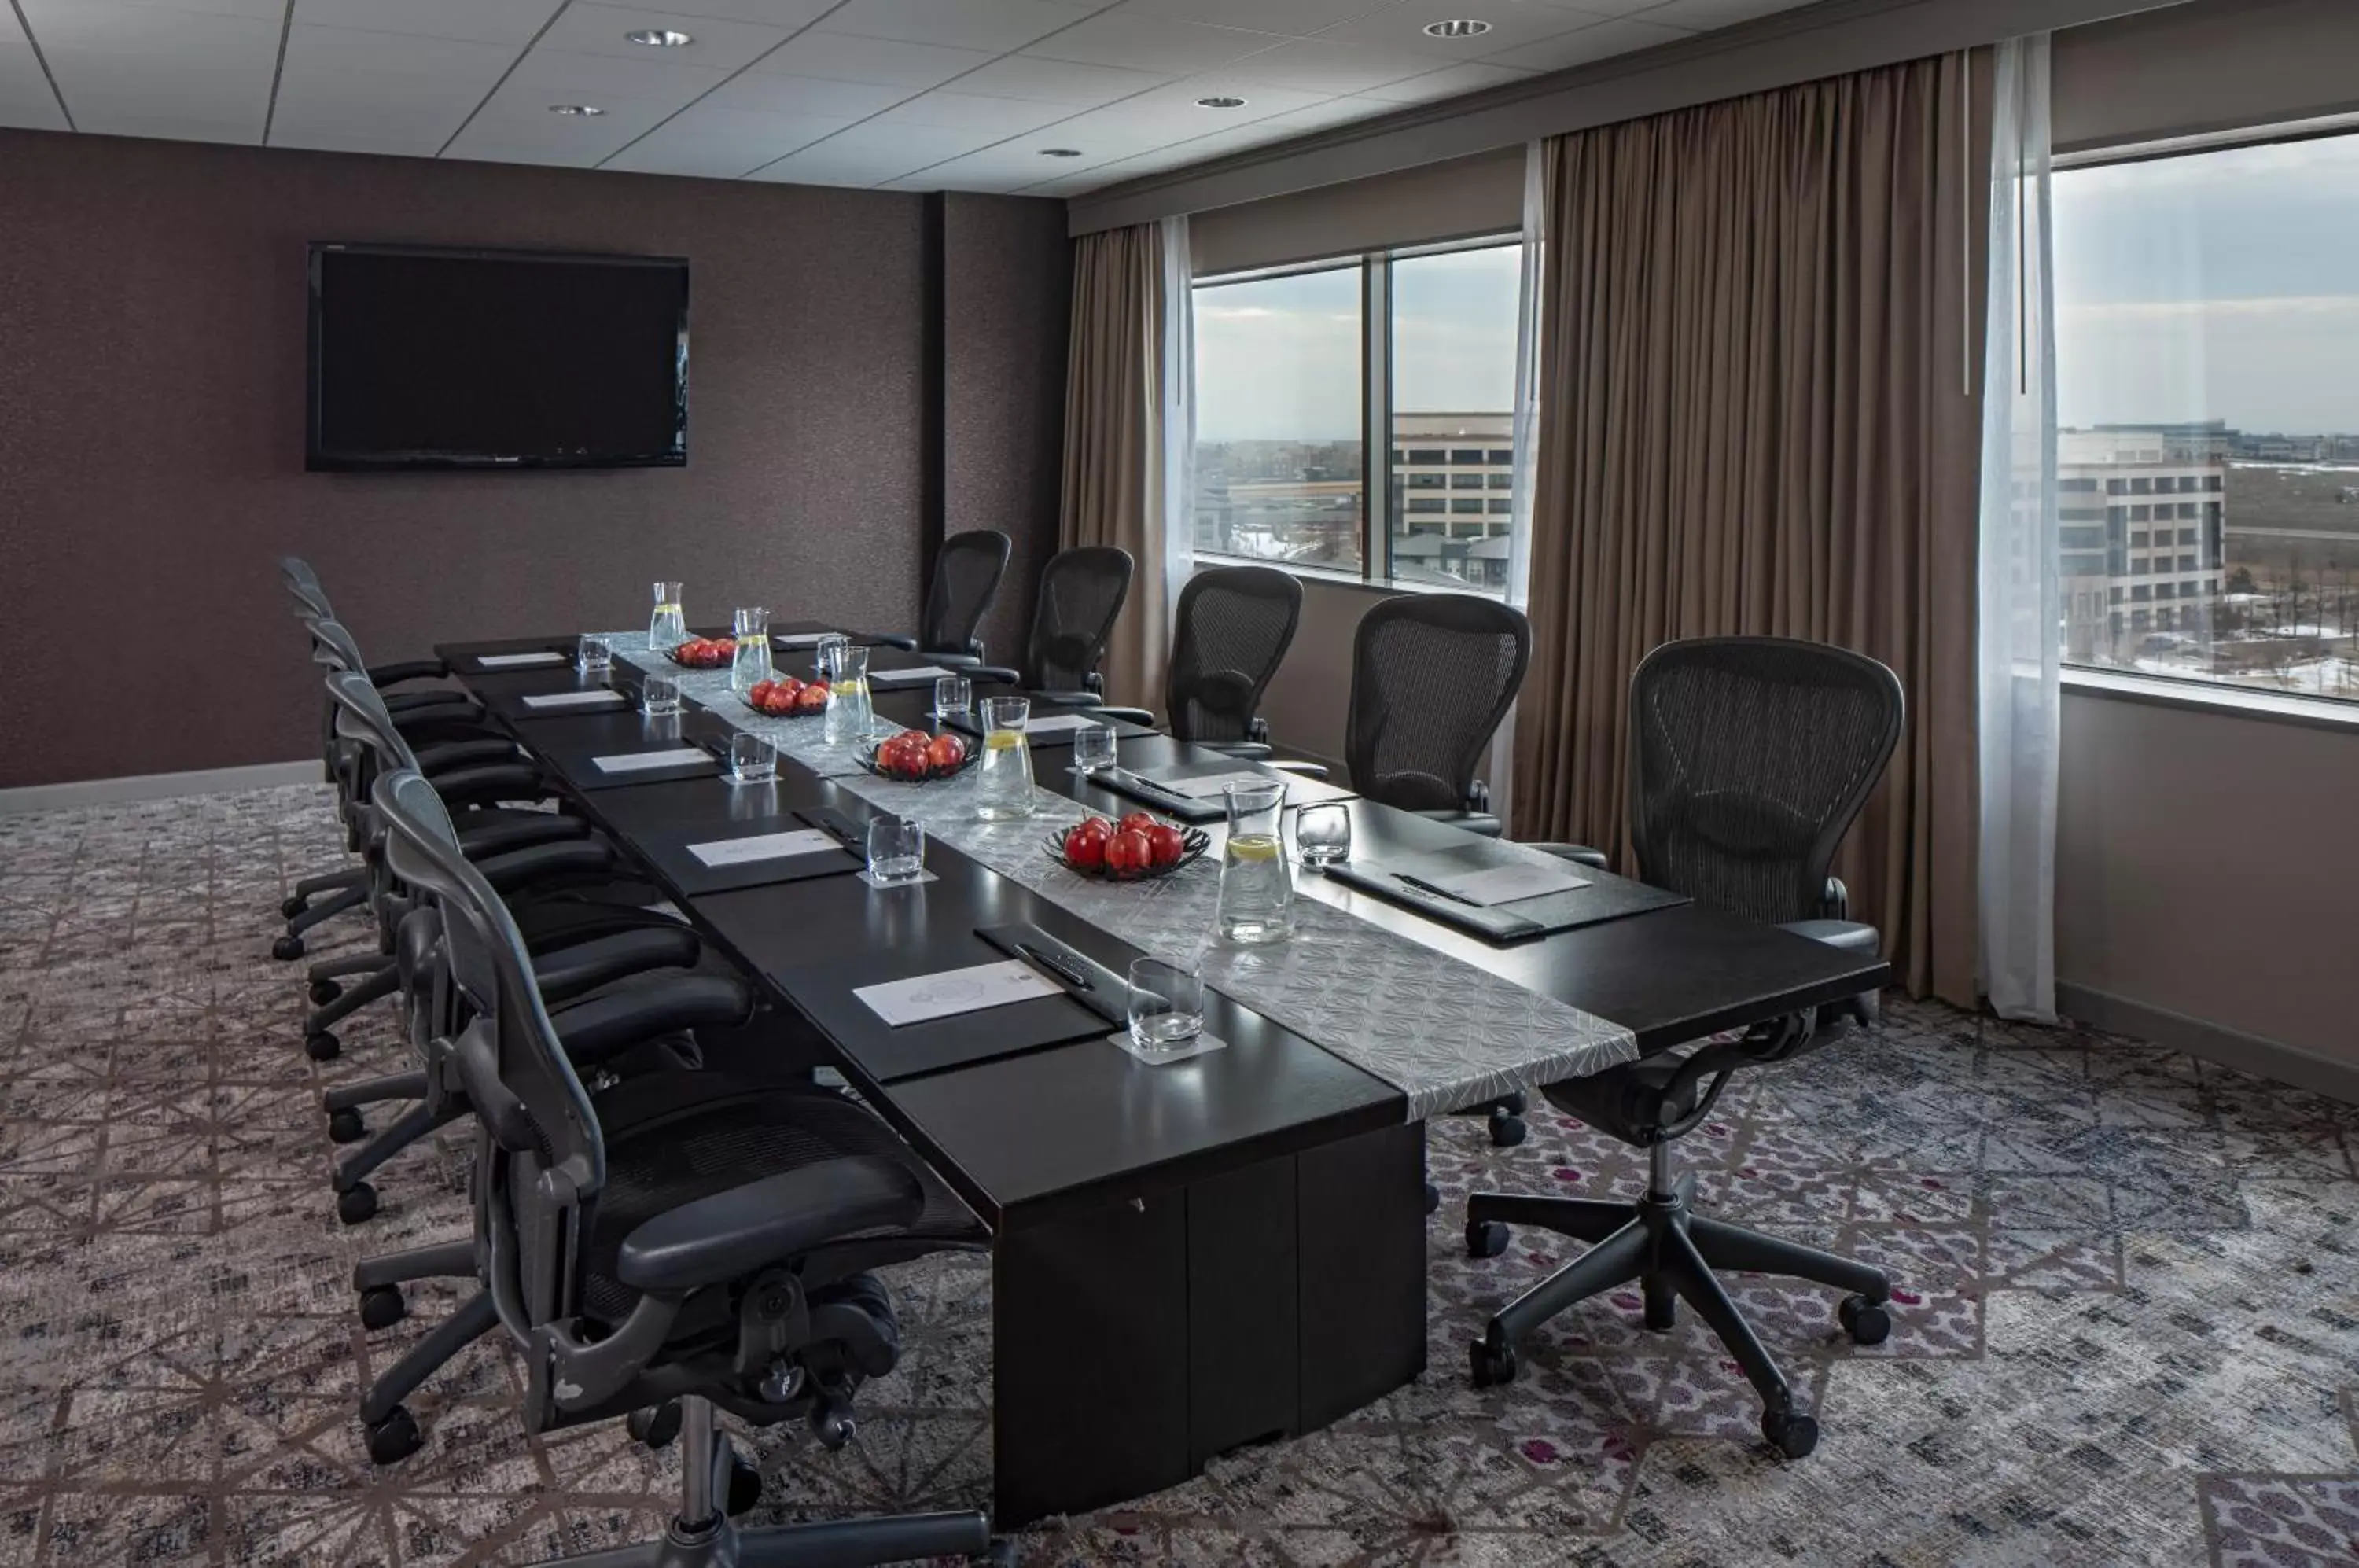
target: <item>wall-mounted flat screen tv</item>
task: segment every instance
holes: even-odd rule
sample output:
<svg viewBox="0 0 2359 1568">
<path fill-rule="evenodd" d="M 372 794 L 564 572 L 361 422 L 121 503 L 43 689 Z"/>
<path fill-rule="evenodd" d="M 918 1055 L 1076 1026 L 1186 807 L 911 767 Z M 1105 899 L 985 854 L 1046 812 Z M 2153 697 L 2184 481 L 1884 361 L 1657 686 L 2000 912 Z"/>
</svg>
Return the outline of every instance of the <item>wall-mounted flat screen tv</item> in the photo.
<svg viewBox="0 0 2359 1568">
<path fill-rule="evenodd" d="M 306 467 L 314 470 L 679 466 L 686 464 L 689 267 L 684 259 L 313 242 L 309 252 L 310 336 Z"/>
</svg>

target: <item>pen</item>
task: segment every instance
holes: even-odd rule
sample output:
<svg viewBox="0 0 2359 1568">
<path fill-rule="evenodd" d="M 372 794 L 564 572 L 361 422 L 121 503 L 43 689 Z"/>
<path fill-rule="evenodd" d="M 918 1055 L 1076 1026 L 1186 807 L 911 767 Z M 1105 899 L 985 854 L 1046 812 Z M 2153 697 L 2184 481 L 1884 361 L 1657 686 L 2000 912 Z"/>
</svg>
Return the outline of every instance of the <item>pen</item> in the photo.
<svg viewBox="0 0 2359 1568">
<path fill-rule="evenodd" d="M 1393 877 L 1399 882 L 1420 892 L 1443 899 L 1478 909 L 1486 908 L 1474 899 L 1451 891 L 1409 874 L 1393 872 Z"/>
<path fill-rule="evenodd" d="M 1029 943 L 1017 943 L 1016 953 L 1055 975 L 1075 989 L 1085 991 L 1093 990 L 1093 985 L 1086 974 L 1062 956 L 1047 953 Z"/>
</svg>

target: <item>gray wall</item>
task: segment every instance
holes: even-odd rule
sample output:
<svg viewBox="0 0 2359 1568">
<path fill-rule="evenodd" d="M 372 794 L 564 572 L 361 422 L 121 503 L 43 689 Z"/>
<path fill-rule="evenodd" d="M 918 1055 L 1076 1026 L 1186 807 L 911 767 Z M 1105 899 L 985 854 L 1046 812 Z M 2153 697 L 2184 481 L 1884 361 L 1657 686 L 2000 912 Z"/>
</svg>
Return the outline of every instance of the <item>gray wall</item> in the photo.
<svg viewBox="0 0 2359 1568">
<path fill-rule="evenodd" d="M 1067 297 L 1059 203 L 962 197 L 945 227 L 942 261 L 966 277 L 954 333 L 930 323 L 924 196 L 19 132 L 0 132 L 0 548 L 12 606 L 0 628 L 0 787 L 297 759 L 314 746 L 318 689 L 276 582 L 275 558 L 290 550 L 311 559 L 373 658 L 413 657 L 439 639 L 639 622 L 655 575 L 683 578 L 691 619 L 723 618 L 734 603 L 896 627 L 913 625 L 935 506 L 960 525 L 1035 529 L 1045 462 L 1032 432 L 1060 424 L 1063 376 L 1042 374 L 1042 322 L 1061 322 Z M 690 463 L 685 469 L 546 474 L 312 474 L 302 472 L 306 242 L 318 237 L 681 255 L 692 265 Z M 985 377 L 1002 402 L 984 426 L 926 418 L 929 379 L 971 400 Z M 102 718 L 93 688 L 116 681 L 141 690 L 135 706 Z M 944 475 L 943 495 L 928 495 L 928 463 Z"/>
</svg>

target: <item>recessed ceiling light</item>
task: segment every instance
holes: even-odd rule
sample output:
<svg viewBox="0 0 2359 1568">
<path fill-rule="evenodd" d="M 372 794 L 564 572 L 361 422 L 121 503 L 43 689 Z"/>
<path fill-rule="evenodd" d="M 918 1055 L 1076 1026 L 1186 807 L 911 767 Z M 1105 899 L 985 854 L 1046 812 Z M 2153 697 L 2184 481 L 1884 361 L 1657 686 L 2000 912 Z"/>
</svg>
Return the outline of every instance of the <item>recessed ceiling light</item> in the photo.
<svg viewBox="0 0 2359 1568">
<path fill-rule="evenodd" d="M 1231 109 L 1245 106 L 1246 100 L 1243 97 L 1225 95 L 1215 95 L 1201 98 L 1195 101 L 1197 106 L 1216 109 Z"/>
<path fill-rule="evenodd" d="M 549 112 L 571 117 L 592 117 L 602 115 L 606 112 L 602 108 L 592 105 L 574 103 L 560 103 L 549 105 Z"/>
<path fill-rule="evenodd" d="M 1478 37 L 1492 31 L 1492 23 L 1476 19 L 1456 19 L 1439 21 L 1428 24 L 1421 29 L 1426 35 L 1441 39 L 1456 39 Z"/>
<path fill-rule="evenodd" d="M 1082 156 L 1082 150 L 1069 147 L 1040 148 L 1040 156 L 1055 158 L 1075 158 Z"/>
<path fill-rule="evenodd" d="M 682 31 L 667 28 L 649 28 L 630 31 L 625 35 L 626 41 L 646 47 L 669 49 L 685 47 L 694 42 L 693 37 Z"/>
</svg>

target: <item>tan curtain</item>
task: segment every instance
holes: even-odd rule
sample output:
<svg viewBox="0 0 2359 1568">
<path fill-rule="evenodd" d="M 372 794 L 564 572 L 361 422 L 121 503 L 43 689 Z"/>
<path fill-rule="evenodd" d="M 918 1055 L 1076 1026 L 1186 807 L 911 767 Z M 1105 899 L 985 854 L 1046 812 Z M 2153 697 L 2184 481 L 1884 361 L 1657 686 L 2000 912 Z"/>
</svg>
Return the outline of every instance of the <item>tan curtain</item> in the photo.
<svg viewBox="0 0 2359 1568">
<path fill-rule="evenodd" d="M 1674 637 L 1744 634 L 1803 637 L 1861 650 L 1892 666 L 1908 689 L 1908 726 L 1885 781 L 1838 858 L 1858 918 L 1876 923 L 1908 988 L 1971 1005 L 1975 996 L 1974 605 L 1981 408 L 1966 370 L 1978 357 L 1986 135 L 1971 104 L 1980 72 L 1951 55 L 1557 137 L 1544 148 L 1547 219 L 1530 604 L 1536 644 L 1516 732 L 1517 834 L 1626 849 L 1627 680 L 1647 650 Z"/>
<path fill-rule="evenodd" d="M 1162 704 L 1168 649 L 1161 521 L 1163 474 L 1161 412 L 1164 273 L 1159 226 L 1150 223 L 1079 236 L 1075 241 L 1060 535 L 1061 546 L 1115 545 L 1131 552 L 1136 572 L 1103 666 L 1109 700 L 1155 709 Z"/>
</svg>

